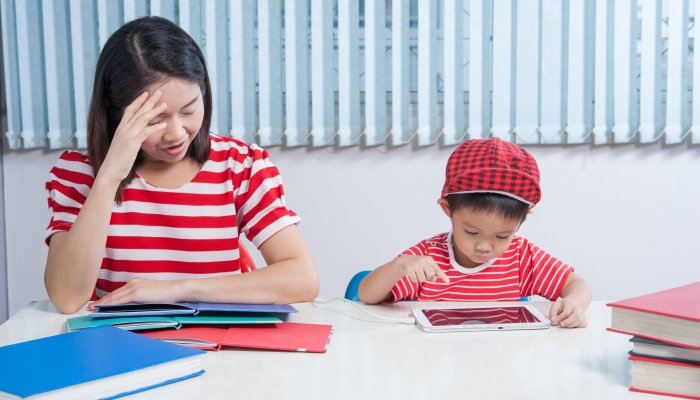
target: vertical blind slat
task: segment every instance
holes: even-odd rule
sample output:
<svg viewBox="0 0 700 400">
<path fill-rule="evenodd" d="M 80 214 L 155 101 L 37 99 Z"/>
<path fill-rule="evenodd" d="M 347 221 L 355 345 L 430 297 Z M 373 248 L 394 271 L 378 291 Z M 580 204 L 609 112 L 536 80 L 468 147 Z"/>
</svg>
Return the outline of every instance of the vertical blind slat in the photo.
<svg viewBox="0 0 700 400">
<path fill-rule="evenodd" d="M 310 116 L 309 68 L 308 9 L 307 0 L 285 0 L 285 43 L 286 105 L 286 146 L 295 146 L 307 144 L 310 128 L 309 114 Z"/>
<path fill-rule="evenodd" d="M 355 0 L 338 0 L 338 63 L 339 95 L 338 103 L 339 113 L 338 117 L 339 121 L 338 135 L 339 139 L 339 145 L 344 146 L 353 144 L 360 137 L 360 99 L 359 76 L 359 43 L 358 36 L 359 14 L 359 3 Z M 367 57 L 367 51 L 364 56 Z"/>
<path fill-rule="evenodd" d="M 228 48 L 228 5 L 226 0 L 210 0 L 205 2 L 205 33 L 206 41 L 203 49 L 207 64 L 211 84 L 213 105 L 212 110 L 211 131 L 222 136 L 229 136 L 231 127 L 231 111 L 229 89 L 229 64 L 227 46 Z"/>
<path fill-rule="evenodd" d="M 444 7 L 445 16 L 444 63 L 445 78 L 444 99 L 444 144 L 449 145 L 458 143 L 464 137 L 464 105 L 463 72 L 463 26 L 464 12 L 462 0 L 445 0 Z"/>
<path fill-rule="evenodd" d="M 437 121 L 437 82 L 435 59 L 436 54 L 437 16 L 437 0 L 423 0 L 418 3 L 418 129 L 419 145 L 427 145 L 432 143 L 437 135 L 436 127 Z"/>
<path fill-rule="evenodd" d="M 43 41 L 41 23 L 36 22 L 42 20 L 41 4 L 39 0 L 27 0 L 16 3 L 16 14 L 19 74 L 22 127 L 21 137 L 25 148 L 33 148 L 43 146 L 47 130 L 46 111 L 46 105 L 45 98 L 46 94 L 45 85 L 43 50 Z"/>
<path fill-rule="evenodd" d="M 392 5 L 392 64 L 391 68 L 392 84 L 392 144 L 398 145 L 407 143 L 411 136 L 409 121 L 409 71 L 409 22 L 410 0 L 393 0 Z"/>
<path fill-rule="evenodd" d="M 669 15 L 668 40 L 667 81 L 666 125 L 665 130 L 667 143 L 679 143 L 682 139 L 687 128 L 686 105 L 687 83 L 686 79 L 688 14 L 688 0 L 677 0 L 669 2 Z"/>
<path fill-rule="evenodd" d="M 482 138 L 487 136 L 491 125 L 490 101 L 491 75 L 491 36 L 492 0 L 470 0 L 470 17 L 469 72 L 469 138 Z"/>
<path fill-rule="evenodd" d="M 637 19 L 637 8 L 635 0 L 615 0 L 615 13 L 614 48 L 622 50 L 614 52 L 614 140 L 619 143 L 629 141 L 635 134 L 639 122 L 637 107 L 638 98 L 636 81 L 637 77 L 636 43 L 637 39 L 636 23 Z"/>
<path fill-rule="evenodd" d="M 90 0 L 70 1 L 72 51 L 74 96 L 75 96 L 75 118 L 76 130 L 75 134 L 79 148 L 87 148 L 87 116 L 91 97 L 95 68 L 99 53 L 99 47 L 96 17 L 97 13 L 96 4 Z"/>
<path fill-rule="evenodd" d="M 6 100 L 7 132 L 5 132 L 11 149 L 17 149 L 21 146 L 20 136 L 22 129 L 22 123 L 20 91 L 19 64 L 17 42 L 17 31 L 15 7 L 15 2 L 12 0 L 0 0 L 0 13 L 2 25 L 3 57 L 4 85 Z"/>
<path fill-rule="evenodd" d="M 282 77 L 281 42 L 282 0 L 258 0 L 258 34 L 259 76 L 259 90 L 260 144 L 266 146 L 274 144 L 280 144 L 283 132 Z"/>
<path fill-rule="evenodd" d="M 334 136 L 335 121 L 334 90 L 335 85 L 333 59 L 333 3 L 325 0 L 312 0 L 311 18 L 312 30 L 311 72 L 312 80 L 312 114 L 313 146 L 324 146 L 332 143 Z"/>
<path fill-rule="evenodd" d="M 150 0 L 150 14 L 153 16 L 159 16 L 167 19 L 177 24 L 178 24 L 178 5 L 177 0 Z"/>
<path fill-rule="evenodd" d="M 178 8 L 179 16 L 179 26 L 192 37 L 195 42 L 202 47 L 202 5 L 200 1 L 196 0 L 179 0 Z"/>
<path fill-rule="evenodd" d="M 492 108 L 493 122 L 492 135 L 508 141 L 512 139 L 513 100 L 513 29 L 513 15 L 514 3 L 510 0 L 500 0 L 494 2 L 493 26 L 499 28 L 493 30 L 493 93 Z"/>
<path fill-rule="evenodd" d="M 68 0 L 44 0 L 43 5 L 44 49 L 44 57 L 52 62 L 46 63 L 46 89 L 48 116 L 48 134 L 50 148 L 55 149 L 66 146 L 72 139 L 75 128 L 73 123 L 74 113 L 74 105 L 72 85 L 72 77 L 71 48 L 62 44 L 70 42 L 70 16 Z"/>
<path fill-rule="evenodd" d="M 233 61 L 230 66 L 231 98 L 231 112 L 232 120 L 231 137 L 250 143 L 254 139 L 256 132 L 256 104 L 255 81 L 255 59 L 254 36 L 255 4 L 253 0 L 230 0 L 230 30 L 231 34 L 230 45 L 230 56 Z"/>
<path fill-rule="evenodd" d="M 124 12 L 122 0 L 97 0 L 98 18 L 99 40 L 100 49 L 102 49 L 108 39 L 124 22 Z"/>
<path fill-rule="evenodd" d="M 542 32 L 540 97 L 540 134 L 542 143 L 561 143 L 563 139 L 562 131 L 565 125 L 565 104 L 563 95 L 564 63 L 563 42 L 564 36 L 563 32 L 564 22 L 564 3 L 559 0 L 542 0 L 542 19 L 541 26 Z"/>
<path fill-rule="evenodd" d="M 660 112 L 661 105 L 660 98 L 660 70 L 661 48 L 661 0 L 643 0 L 642 7 L 643 16 L 641 28 L 641 50 L 640 114 L 639 134 L 641 142 L 650 142 L 655 140 L 660 132 L 661 117 Z"/>
<path fill-rule="evenodd" d="M 697 14 L 698 10 L 700 10 L 700 0 L 696 0 L 695 3 L 696 16 L 694 28 L 693 74 L 693 89 L 692 122 L 692 143 L 700 143 L 700 26 Z"/>
<path fill-rule="evenodd" d="M 589 25 L 592 21 L 588 14 L 590 13 L 592 4 L 584 0 L 571 0 L 569 4 L 569 38 L 568 49 L 567 112 L 567 143 L 581 143 L 587 139 L 592 129 L 593 120 L 592 87 L 593 83 L 592 74 L 592 69 L 589 64 L 592 59 L 589 46 L 591 46 L 590 37 L 593 27 Z"/>
<path fill-rule="evenodd" d="M 517 13 L 516 58 L 515 67 L 516 71 L 515 88 L 515 126 L 514 130 L 516 143 L 525 144 L 539 143 L 538 127 L 539 123 L 539 63 L 540 59 L 539 38 L 540 33 L 539 24 L 539 0 L 520 0 L 517 4 Z"/>
<path fill-rule="evenodd" d="M 123 11 L 124 9 L 124 21 L 125 23 L 138 18 L 149 15 L 148 2 L 143 0 L 124 0 Z"/>
<path fill-rule="evenodd" d="M 386 5 L 385 0 L 365 0 L 365 7 L 365 116 L 366 120 L 365 141 L 366 145 L 376 145 L 385 142 L 387 135 L 387 96 L 385 82 L 387 73 L 385 64 L 386 44 Z"/>
<path fill-rule="evenodd" d="M 595 63 L 594 94 L 594 143 L 599 144 L 607 143 L 612 141 L 613 111 L 613 63 L 613 5 L 613 0 L 597 0 L 596 5 Z"/>
</svg>

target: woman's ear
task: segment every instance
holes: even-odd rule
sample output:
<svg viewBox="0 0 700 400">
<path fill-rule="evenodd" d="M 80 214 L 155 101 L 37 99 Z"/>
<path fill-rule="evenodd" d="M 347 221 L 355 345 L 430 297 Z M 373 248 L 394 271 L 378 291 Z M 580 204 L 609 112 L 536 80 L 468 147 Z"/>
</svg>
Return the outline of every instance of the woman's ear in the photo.
<svg viewBox="0 0 700 400">
<path fill-rule="evenodd" d="M 441 208 L 447 217 L 451 218 L 451 214 L 449 206 L 449 204 L 446 198 L 443 197 L 438 199 L 437 203 Z"/>
<path fill-rule="evenodd" d="M 530 215 L 534 213 L 534 208 L 529 208 L 527 214 Z"/>
</svg>

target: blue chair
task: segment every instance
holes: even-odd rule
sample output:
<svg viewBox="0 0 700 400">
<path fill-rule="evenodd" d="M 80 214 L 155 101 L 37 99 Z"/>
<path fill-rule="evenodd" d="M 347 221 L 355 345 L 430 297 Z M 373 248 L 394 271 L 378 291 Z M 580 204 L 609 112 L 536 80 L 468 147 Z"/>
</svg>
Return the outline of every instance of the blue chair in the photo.
<svg viewBox="0 0 700 400">
<path fill-rule="evenodd" d="M 371 271 L 363 271 L 356 273 L 350 281 L 346 289 L 345 295 L 345 299 L 356 302 L 360 302 L 361 301 L 358 295 L 358 290 L 360 282 L 364 279 L 364 277 L 368 275 Z"/>
<path fill-rule="evenodd" d="M 356 302 L 360 302 L 361 301 L 358 296 L 358 290 L 360 282 L 372 271 L 362 271 L 355 274 L 348 284 L 345 294 L 345 299 Z M 530 297 L 521 297 L 519 301 L 526 302 L 531 301 Z"/>
</svg>

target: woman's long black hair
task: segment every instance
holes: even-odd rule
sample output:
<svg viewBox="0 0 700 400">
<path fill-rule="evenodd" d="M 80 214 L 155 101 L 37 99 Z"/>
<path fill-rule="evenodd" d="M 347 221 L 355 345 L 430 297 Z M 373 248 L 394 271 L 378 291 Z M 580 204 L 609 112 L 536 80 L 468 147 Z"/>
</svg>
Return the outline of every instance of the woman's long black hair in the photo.
<svg viewBox="0 0 700 400">
<path fill-rule="evenodd" d="M 185 157 L 191 157 L 201 164 L 209 158 L 210 145 L 209 130 L 211 122 L 212 106 L 211 87 L 203 53 L 194 40 L 183 30 L 169 20 L 159 17 L 143 17 L 126 23 L 110 36 L 100 54 L 96 67 L 94 83 L 87 124 L 88 135 L 87 140 L 89 159 L 96 176 L 106 156 L 125 109 L 130 104 L 151 85 L 167 82 L 170 79 L 179 79 L 200 85 L 204 107 L 204 118 L 199 132 L 189 147 Z M 121 202 L 123 188 L 133 180 L 142 157 L 138 156 L 127 178 L 121 182 L 116 194 L 115 201 Z"/>
</svg>

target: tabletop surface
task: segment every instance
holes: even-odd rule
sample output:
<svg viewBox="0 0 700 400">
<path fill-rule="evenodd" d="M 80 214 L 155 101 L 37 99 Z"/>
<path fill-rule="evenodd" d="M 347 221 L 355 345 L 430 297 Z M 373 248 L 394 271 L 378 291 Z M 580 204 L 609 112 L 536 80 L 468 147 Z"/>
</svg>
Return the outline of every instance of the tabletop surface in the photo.
<svg viewBox="0 0 700 400">
<path fill-rule="evenodd" d="M 534 330 L 440 333 L 425 333 L 413 325 L 381 323 L 349 304 L 337 302 L 318 306 L 307 303 L 293 304 L 300 312 L 289 316 L 289 321 L 334 325 L 334 332 L 326 354 L 262 351 L 226 348 L 203 356 L 203 368 L 206 372 L 202 376 L 128 397 L 132 399 L 166 398 L 171 399 L 205 398 L 210 399 L 375 399 L 500 398 L 537 399 L 661 399 L 665 397 L 629 392 L 631 381 L 631 364 L 626 353 L 632 348 L 627 336 L 609 332 L 611 312 L 604 302 L 593 302 L 587 312 L 589 327 L 582 329 L 553 328 Z M 68 317 L 88 314 L 84 309 L 73 315 L 62 315 L 48 300 L 29 304 L 0 327 L 0 346 L 21 342 L 66 332 L 65 321 Z M 412 308 L 444 308 L 461 304 L 446 302 L 400 302 L 389 305 L 363 306 L 374 313 L 390 317 L 408 317 Z M 547 314 L 550 302 L 530 303 Z M 506 305 L 502 303 L 478 303 L 489 305 Z"/>
</svg>

